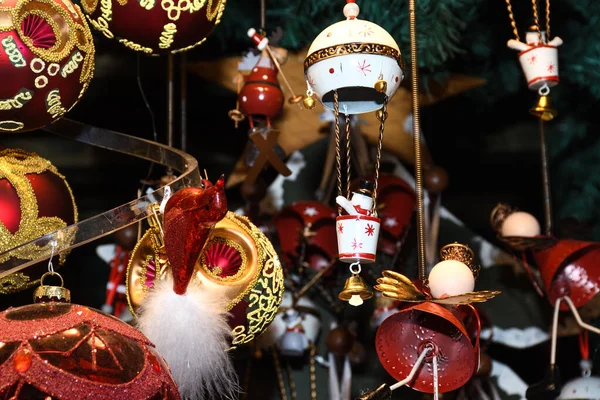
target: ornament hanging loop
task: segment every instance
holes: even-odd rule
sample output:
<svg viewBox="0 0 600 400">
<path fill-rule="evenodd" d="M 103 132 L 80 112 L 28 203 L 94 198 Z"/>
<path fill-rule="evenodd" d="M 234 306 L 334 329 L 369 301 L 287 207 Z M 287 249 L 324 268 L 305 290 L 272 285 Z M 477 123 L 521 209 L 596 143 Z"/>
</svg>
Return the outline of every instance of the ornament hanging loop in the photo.
<svg viewBox="0 0 600 400">
<path fill-rule="evenodd" d="M 52 260 L 55 255 L 55 250 L 58 244 L 56 240 L 53 240 L 49 243 L 51 247 L 51 252 L 50 257 L 48 263 L 48 269 L 49 273 L 54 274 L 56 274 L 55 273 Z M 45 275 L 48 273 L 44 274 Z M 61 280 L 62 282 L 62 277 Z"/>
<path fill-rule="evenodd" d="M 361 273 L 362 270 L 360 260 L 349 265 L 349 269 L 350 271 L 353 275 L 357 275 Z"/>
<path fill-rule="evenodd" d="M 550 88 L 546 82 L 545 84 L 538 89 L 538 94 L 541 96 L 545 96 L 549 95 L 550 91 Z"/>
</svg>

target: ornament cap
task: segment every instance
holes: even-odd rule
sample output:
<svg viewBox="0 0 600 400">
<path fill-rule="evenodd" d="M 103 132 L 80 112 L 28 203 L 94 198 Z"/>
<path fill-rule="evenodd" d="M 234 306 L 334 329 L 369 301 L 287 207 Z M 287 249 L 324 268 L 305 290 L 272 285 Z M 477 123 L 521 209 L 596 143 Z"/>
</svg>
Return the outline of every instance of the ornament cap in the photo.
<svg viewBox="0 0 600 400">
<path fill-rule="evenodd" d="M 40 285 L 34 292 L 34 297 L 33 299 L 34 303 L 54 302 L 69 303 L 71 302 L 70 291 L 64 287 L 64 281 L 61 275 L 53 271 L 49 271 L 42 275 L 40 281 Z M 49 276 L 53 276 L 53 275 L 58 277 L 61 283 L 60 286 L 53 286 L 44 284 L 44 279 Z"/>
<path fill-rule="evenodd" d="M 456 242 L 446 245 L 440 249 L 440 258 L 444 261 L 449 260 L 453 260 L 458 261 L 464 264 L 471 269 L 475 277 L 478 275 L 480 267 L 474 265 L 474 254 L 473 250 L 466 245 Z"/>
<path fill-rule="evenodd" d="M 496 232 L 501 233 L 502 226 L 507 217 L 511 214 L 517 210 L 508 204 L 504 203 L 498 203 L 491 212 L 490 217 L 490 223 L 492 227 Z"/>
</svg>

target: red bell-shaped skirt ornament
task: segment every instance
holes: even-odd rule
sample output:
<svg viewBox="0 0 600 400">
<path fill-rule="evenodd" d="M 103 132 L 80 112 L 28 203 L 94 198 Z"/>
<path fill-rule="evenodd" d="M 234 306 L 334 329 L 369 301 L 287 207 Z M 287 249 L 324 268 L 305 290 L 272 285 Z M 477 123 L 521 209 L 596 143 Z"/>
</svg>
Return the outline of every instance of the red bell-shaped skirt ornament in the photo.
<svg viewBox="0 0 600 400">
<path fill-rule="evenodd" d="M 479 367 L 479 335 L 477 333 L 474 344 L 462 321 L 462 315 L 456 307 L 443 305 L 426 301 L 405 308 L 387 318 L 380 326 L 376 335 L 376 349 L 381 364 L 393 378 L 403 382 L 412 374 L 412 379 L 404 384 L 415 390 L 428 393 L 445 393 L 461 388 L 472 376 Z M 432 350 L 423 358 L 419 356 L 428 349 Z M 420 368 L 414 368 L 422 359 L 423 363 Z M 437 379 L 437 390 L 433 385 Z"/>
<path fill-rule="evenodd" d="M 600 263 L 600 243 L 582 241 L 567 239 L 560 239 L 552 246 L 533 251 L 533 255 L 540 273 L 550 303 L 555 304 L 557 299 L 567 296 L 571 299 L 574 305 L 578 308 L 584 305 L 594 298 L 600 291 L 600 271 L 598 267 Z M 569 310 L 567 303 L 562 303 L 561 310 Z"/>
</svg>

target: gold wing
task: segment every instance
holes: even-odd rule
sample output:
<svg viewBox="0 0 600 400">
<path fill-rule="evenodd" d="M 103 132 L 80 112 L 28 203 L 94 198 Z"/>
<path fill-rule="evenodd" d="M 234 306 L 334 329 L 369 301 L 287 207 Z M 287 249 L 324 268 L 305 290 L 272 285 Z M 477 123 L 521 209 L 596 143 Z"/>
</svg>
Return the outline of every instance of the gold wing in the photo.
<svg viewBox="0 0 600 400">
<path fill-rule="evenodd" d="M 476 292 L 471 292 L 459 295 L 451 296 L 443 298 L 439 298 L 429 299 L 429 301 L 440 304 L 457 305 L 465 305 L 473 303 L 478 303 L 485 302 L 493 298 L 497 295 L 501 293 L 500 291 L 480 291 Z"/>
<path fill-rule="evenodd" d="M 373 286 L 378 291 L 382 292 L 383 296 L 400 301 L 411 302 L 421 302 L 427 299 L 426 295 L 417 288 L 412 282 L 412 281 L 403 275 L 391 270 L 384 270 L 382 273 L 383 277 L 377 279 L 377 285 Z"/>
</svg>

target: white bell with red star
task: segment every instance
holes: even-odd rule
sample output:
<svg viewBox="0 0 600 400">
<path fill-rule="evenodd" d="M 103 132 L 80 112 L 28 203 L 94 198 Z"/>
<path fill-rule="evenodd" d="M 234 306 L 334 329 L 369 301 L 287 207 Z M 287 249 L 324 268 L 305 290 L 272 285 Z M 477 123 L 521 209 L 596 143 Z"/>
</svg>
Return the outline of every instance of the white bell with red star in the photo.
<svg viewBox="0 0 600 400">
<path fill-rule="evenodd" d="M 382 108 L 386 98 L 391 99 L 396 92 L 404 76 L 404 63 L 398 44 L 388 32 L 377 24 L 357 18 L 360 10 L 354 0 L 348 0 L 343 12 L 346 19 L 328 27 L 317 36 L 310 47 L 304 63 L 305 76 L 308 87 L 308 96 L 315 94 L 326 108 L 334 111 L 334 91 L 337 91 L 339 98 L 339 110 L 346 114 L 359 114 L 378 110 Z"/>
</svg>

